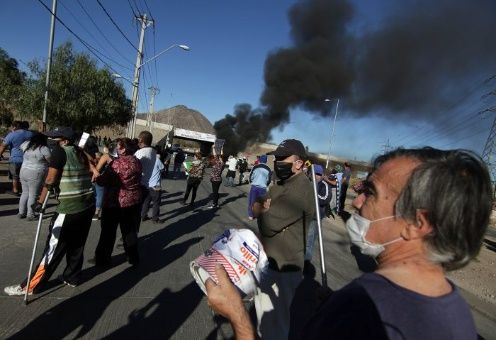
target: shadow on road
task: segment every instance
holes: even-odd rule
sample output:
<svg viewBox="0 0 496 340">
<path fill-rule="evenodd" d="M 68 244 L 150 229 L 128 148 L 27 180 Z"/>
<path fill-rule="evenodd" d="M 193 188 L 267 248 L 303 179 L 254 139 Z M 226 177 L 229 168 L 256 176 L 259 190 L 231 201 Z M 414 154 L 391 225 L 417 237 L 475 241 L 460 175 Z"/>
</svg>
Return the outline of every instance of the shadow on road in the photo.
<svg viewBox="0 0 496 340">
<path fill-rule="evenodd" d="M 122 296 L 129 293 L 142 279 L 153 273 L 161 270 L 184 255 L 190 247 L 200 242 L 204 237 L 194 237 L 173 245 L 169 245 L 182 236 L 192 233 L 212 219 L 214 214 L 209 211 L 197 211 L 153 233 L 140 237 L 141 264 L 136 267 L 128 267 L 107 280 L 88 289 L 78 295 L 63 301 L 45 312 L 32 321 L 24 328 L 10 338 L 17 339 L 38 338 L 40 334 L 49 334 L 51 338 L 58 339 L 66 337 L 80 338 L 90 332 L 112 302 Z M 175 292 L 166 288 L 144 307 L 135 310 L 128 315 L 128 323 L 110 334 L 108 338 L 156 338 L 165 339 L 170 338 L 190 315 L 200 302 L 202 298 L 201 291 L 192 279 L 187 285 Z M 86 269 L 83 273 L 83 278 L 88 279 L 100 272 L 93 267 Z M 120 263 L 124 261 L 123 254 L 112 258 Z"/>
</svg>

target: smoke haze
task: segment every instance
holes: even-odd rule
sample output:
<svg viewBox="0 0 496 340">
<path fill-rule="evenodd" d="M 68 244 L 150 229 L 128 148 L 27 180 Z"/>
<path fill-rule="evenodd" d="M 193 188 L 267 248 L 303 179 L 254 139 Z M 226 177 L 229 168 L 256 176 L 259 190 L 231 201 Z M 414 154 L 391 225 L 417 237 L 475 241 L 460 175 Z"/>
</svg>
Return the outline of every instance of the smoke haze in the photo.
<svg viewBox="0 0 496 340">
<path fill-rule="evenodd" d="M 268 54 L 264 68 L 265 89 L 261 95 L 262 108 L 254 110 L 246 104 L 236 106 L 235 112 L 215 124 L 225 137 L 228 128 L 239 143 L 249 144 L 270 139 L 270 131 L 276 127 L 282 127 L 289 122 L 291 108 L 300 107 L 316 115 L 325 116 L 329 114 L 329 104 L 324 102 L 324 98 L 341 98 L 347 105 L 347 113 L 355 117 L 363 117 L 372 115 L 404 120 L 413 119 L 428 120 L 434 118 L 436 113 L 454 106 L 476 78 L 493 75 L 496 56 L 496 2 L 489 0 L 471 0 L 403 1 L 374 29 L 356 29 L 357 18 L 352 3 L 346 0 L 301 0 L 289 9 L 288 17 L 291 27 L 292 46 Z"/>
</svg>

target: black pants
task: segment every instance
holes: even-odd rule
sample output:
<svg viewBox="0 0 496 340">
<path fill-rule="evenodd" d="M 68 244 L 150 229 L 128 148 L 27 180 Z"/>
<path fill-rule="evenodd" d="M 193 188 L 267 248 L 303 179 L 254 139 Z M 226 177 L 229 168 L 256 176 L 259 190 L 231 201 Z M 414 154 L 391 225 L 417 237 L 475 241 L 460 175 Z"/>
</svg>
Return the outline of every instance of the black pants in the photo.
<svg viewBox="0 0 496 340">
<path fill-rule="evenodd" d="M 137 204 L 130 207 L 122 208 L 104 208 L 102 209 L 100 238 L 95 253 L 95 260 L 97 265 L 105 265 L 110 264 L 112 252 L 114 247 L 116 236 L 117 226 L 120 225 L 124 248 L 129 263 L 134 264 L 139 263 L 137 229 L 140 219 L 140 204 Z"/>
<path fill-rule="evenodd" d="M 83 261 L 84 248 L 95 210 L 95 205 L 83 211 L 73 214 L 56 214 L 52 219 L 49 226 L 49 231 L 43 257 L 32 275 L 29 289 L 36 293 L 41 291 L 64 257 L 66 258 L 66 266 L 62 275 L 64 280 L 73 284 L 78 284 L 80 278 Z M 20 286 L 25 287 L 27 283 L 27 278 Z"/>
<path fill-rule="evenodd" d="M 158 220 L 159 218 L 160 201 L 161 195 L 161 189 L 157 190 L 153 188 L 148 188 L 148 195 L 145 197 L 141 211 L 141 218 L 147 217 L 148 212 L 150 204 L 151 202 L 152 206 L 152 220 Z"/>
<path fill-rule="evenodd" d="M 349 184 L 345 183 L 341 185 L 340 195 L 339 210 L 341 212 L 345 211 L 344 210 L 345 202 L 347 194 L 348 186 L 348 185 Z"/>
<path fill-rule="evenodd" d="M 219 189 L 222 182 L 223 181 L 211 181 L 212 189 L 212 203 L 215 207 L 216 206 L 218 205 L 219 193 Z"/>
<path fill-rule="evenodd" d="M 187 185 L 185 194 L 183 200 L 185 202 L 187 201 L 190 193 L 192 190 L 191 204 L 193 204 L 195 200 L 198 187 L 201 183 L 201 179 L 199 178 L 190 177 L 187 181 Z"/>
</svg>

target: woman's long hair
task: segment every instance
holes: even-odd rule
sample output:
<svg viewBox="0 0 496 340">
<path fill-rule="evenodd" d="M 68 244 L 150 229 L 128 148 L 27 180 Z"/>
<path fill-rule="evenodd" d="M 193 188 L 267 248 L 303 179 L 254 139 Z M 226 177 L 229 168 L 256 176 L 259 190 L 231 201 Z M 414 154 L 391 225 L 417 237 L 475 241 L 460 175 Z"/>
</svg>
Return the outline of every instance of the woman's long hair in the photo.
<svg viewBox="0 0 496 340">
<path fill-rule="evenodd" d="M 39 147 L 43 146 L 47 146 L 47 136 L 46 136 L 43 134 L 39 133 L 35 133 L 31 138 L 28 144 L 28 146 L 26 150 L 30 149 L 34 150 Z"/>
</svg>

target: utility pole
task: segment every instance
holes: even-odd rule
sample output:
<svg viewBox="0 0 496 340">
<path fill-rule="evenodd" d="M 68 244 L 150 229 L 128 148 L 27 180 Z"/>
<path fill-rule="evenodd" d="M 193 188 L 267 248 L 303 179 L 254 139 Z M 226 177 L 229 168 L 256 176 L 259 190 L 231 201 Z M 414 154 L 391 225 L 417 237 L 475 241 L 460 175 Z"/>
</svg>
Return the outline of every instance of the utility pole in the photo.
<svg viewBox="0 0 496 340">
<path fill-rule="evenodd" d="M 390 143 L 389 138 L 388 138 L 385 144 L 382 145 L 383 149 L 383 154 L 385 154 L 389 151 L 391 147 Z"/>
<path fill-rule="evenodd" d="M 138 51 L 136 61 L 133 81 L 132 102 L 132 109 L 133 117 L 131 123 L 128 127 L 128 135 L 131 139 L 135 137 L 135 131 L 137 115 L 138 94 L 139 90 L 140 71 L 141 69 L 143 56 L 144 36 L 146 28 L 154 23 L 154 21 L 147 19 L 146 14 L 135 17 L 137 20 L 141 22 L 141 29 L 139 41 Z"/>
<path fill-rule="evenodd" d="M 42 123 L 42 131 L 45 132 L 46 130 L 47 116 L 47 112 L 48 94 L 50 82 L 50 76 L 52 59 L 53 49 L 53 45 L 55 25 L 55 20 L 57 5 L 57 0 L 52 0 L 52 8 L 51 21 L 49 41 L 48 54 L 46 73 L 45 91 L 44 98 L 43 112 Z"/>
<path fill-rule="evenodd" d="M 159 88 L 153 86 L 148 88 L 150 92 L 150 103 L 149 110 L 148 119 L 147 119 L 149 127 L 149 131 L 152 132 L 152 126 L 154 119 L 154 102 L 155 96 L 159 94 L 160 91 Z"/>
</svg>

